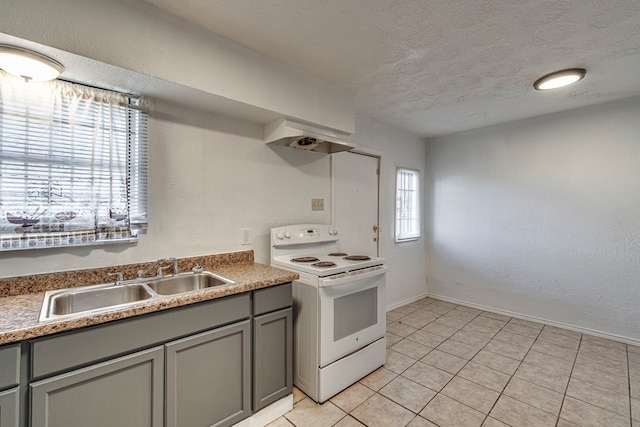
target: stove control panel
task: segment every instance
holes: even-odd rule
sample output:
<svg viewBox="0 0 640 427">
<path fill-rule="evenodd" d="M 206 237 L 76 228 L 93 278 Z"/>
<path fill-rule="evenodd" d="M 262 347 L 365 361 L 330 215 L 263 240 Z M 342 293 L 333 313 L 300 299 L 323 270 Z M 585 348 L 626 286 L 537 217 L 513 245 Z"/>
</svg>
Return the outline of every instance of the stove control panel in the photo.
<svg viewBox="0 0 640 427">
<path fill-rule="evenodd" d="M 309 238 L 320 237 L 321 233 L 320 229 L 315 228 L 305 228 L 307 229 L 303 229 L 299 230 L 298 236 L 302 238 Z"/>
<path fill-rule="evenodd" d="M 276 232 L 276 238 L 279 240 L 290 239 L 291 237 L 291 235 L 289 231 L 285 230 L 281 231 Z"/>
<path fill-rule="evenodd" d="M 322 224 L 302 224 L 298 225 L 292 225 L 274 228 L 271 229 L 272 235 L 272 243 L 287 245 L 337 241 L 338 239 L 338 232 L 333 226 Z"/>
</svg>

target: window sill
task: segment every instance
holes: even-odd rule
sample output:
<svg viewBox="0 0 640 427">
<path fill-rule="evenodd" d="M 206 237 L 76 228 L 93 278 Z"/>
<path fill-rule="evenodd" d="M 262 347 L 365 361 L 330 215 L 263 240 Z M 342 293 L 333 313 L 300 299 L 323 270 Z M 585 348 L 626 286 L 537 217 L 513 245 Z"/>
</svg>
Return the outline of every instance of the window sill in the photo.
<svg viewBox="0 0 640 427">
<path fill-rule="evenodd" d="M 62 244 L 54 245 L 38 245 L 37 243 L 34 245 L 27 245 L 19 247 L 7 247 L 9 248 L 0 247 L 0 252 L 7 252 L 27 250 L 48 249 L 69 249 L 78 247 L 97 246 L 101 246 L 115 244 L 137 244 L 138 240 L 138 237 L 129 237 L 131 238 L 100 240 L 90 242 L 69 244 L 61 245 Z M 35 242 L 32 240 L 28 242 Z"/>
<path fill-rule="evenodd" d="M 420 236 L 418 236 L 416 237 L 406 238 L 400 239 L 396 239 L 395 242 L 397 245 L 398 243 L 413 242 L 418 240 L 422 237 Z"/>
</svg>

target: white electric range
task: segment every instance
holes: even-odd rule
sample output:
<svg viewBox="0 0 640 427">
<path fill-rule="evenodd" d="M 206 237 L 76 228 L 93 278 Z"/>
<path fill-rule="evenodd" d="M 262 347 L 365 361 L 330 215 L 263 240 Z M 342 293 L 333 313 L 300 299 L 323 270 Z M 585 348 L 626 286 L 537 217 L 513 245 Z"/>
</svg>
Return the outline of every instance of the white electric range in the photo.
<svg viewBox="0 0 640 427">
<path fill-rule="evenodd" d="M 386 359 L 386 269 L 384 259 L 367 254 L 351 254 L 340 247 L 338 231 L 328 224 L 297 224 L 271 229 L 271 265 L 298 273 L 301 278 L 293 282 L 294 316 L 294 384 L 316 402 L 323 402 L 384 364 Z"/>
</svg>

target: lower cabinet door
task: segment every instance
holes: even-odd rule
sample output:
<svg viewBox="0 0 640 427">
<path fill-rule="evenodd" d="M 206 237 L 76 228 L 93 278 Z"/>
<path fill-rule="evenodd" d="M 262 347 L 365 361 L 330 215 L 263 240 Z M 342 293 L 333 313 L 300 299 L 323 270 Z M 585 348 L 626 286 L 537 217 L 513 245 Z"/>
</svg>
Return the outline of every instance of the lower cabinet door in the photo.
<svg viewBox="0 0 640 427">
<path fill-rule="evenodd" d="M 229 426 L 251 415 L 251 358 L 250 321 L 246 320 L 172 342 L 166 345 L 166 427 L 205 426 Z"/>
<path fill-rule="evenodd" d="M 12 389 L 0 392 L 0 427 L 18 427 L 19 423 L 19 408 L 18 387 Z"/>
<path fill-rule="evenodd" d="M 292 309 L 288 308 L 254 318 L 254 341 L 253 345 L 254 353 L 253 363 L 254 367 L 253 374 L 253 408 L 256 412 L 292 392 Z"/>
<path fill-rule="evenodd" d="M 163 408 L 164 388 L 163 384 L 164 352 L 163 346 L 143 351 L 35 382 L 30 385 L 31 401 L 31 427 L 117 427 L 157 427 L 163 425 Z"/>
</svg>

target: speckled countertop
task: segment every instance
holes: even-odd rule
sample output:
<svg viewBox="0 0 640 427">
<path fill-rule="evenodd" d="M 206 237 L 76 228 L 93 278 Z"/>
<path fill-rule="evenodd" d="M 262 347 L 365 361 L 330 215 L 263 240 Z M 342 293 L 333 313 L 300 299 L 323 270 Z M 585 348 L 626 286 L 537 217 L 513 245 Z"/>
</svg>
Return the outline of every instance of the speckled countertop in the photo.
<svg viewBox="0 0 640 427">
<path fill-rule="evenodd" d="M 126 278 L 132 278 L 131 273 L 149 264 L 140 264 L 53 274 L 0 279 L 0 345 L 69 330 L 181 306 L 289 282 L 299 278 L 295 273 L 253 262 L 253 250 L 234 253 L 179 259 L 180 271 L 189 271 L 196 263 L 220 275 L 237 282 L 233 285 L 211 288 L 192 293 L 165 297 L 161 299 L 140 302 L 130 307 L 96 314 L 42 322 L 38 321 L 46 290 L 79 286 L 83 284 L 92 284 L 107 283 L 114 280 L 106 274 L 115 271 L 123 271 Z"/>
</svg>

